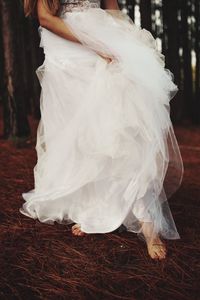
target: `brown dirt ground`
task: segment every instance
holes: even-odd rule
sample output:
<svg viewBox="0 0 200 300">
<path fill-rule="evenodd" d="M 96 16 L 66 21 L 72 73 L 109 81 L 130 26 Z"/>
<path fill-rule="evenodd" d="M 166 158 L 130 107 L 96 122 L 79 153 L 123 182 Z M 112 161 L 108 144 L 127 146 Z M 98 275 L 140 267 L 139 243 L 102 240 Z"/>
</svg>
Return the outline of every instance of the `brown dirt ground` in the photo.
<svg viewBox="0 0 200 300">
<path fill-rule="evenodd" d="M 181 239 L 174 241 L 167 241 L 168 251 L 168 256 L 166 260 L 161 262 L 154 261 L 149 258 L 143 242 L 133 233 L 116 231 L 105 234 L 94 234 L 83 237 L 74 237 L 71 233 L 71 227 L 58 224 L 52 225 L 45 224 L 22 215 L 18 212 L 23 202 L 21 194 L 33 188 L 33 168 L 36 162 L 36 155 L 34 147 L 34 140 L 37 121 L 31 120 L 32 126 L 32 138 L 28 144 L 15 147 L 11 141 L 0 140 L 0 186 L 1 198 L 0 221 L 0 239 L 1 243 L 0 262 L 0 299 L 49 299 L 74 299 L 78 300 L 93 299 L 103 300 L 116 299 L 132 299 L 158 300 L 173 299 L 196 300 L 200 299 L 200 195 L 200 128 L 188 127 L 177 127 L 176 132 L 184 162 L 185 172 L 182 186 L 169 202 Z"/>
</svg>

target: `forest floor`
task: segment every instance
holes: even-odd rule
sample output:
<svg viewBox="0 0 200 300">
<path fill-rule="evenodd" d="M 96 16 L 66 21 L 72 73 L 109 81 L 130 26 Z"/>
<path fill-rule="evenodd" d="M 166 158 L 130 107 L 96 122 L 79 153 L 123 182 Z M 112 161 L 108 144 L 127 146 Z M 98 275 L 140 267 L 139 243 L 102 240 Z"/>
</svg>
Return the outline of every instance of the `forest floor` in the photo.
<svg viewBox="0 0 200 300">
<path fill-rule="evenodd" d="M 90 234 L 84 237 L 74 237 L 71 232 L 71 226 L 66 226 L 56 223 L 52 225 L 44 224 L 23 215 L 18 211 L 24 201 L 20 194 L 33 188 L 33 168 L 36 162 L 36 153 L 34 147 L 34 139 L 37 122 L 32 120 L 32 139 L 28 145 L 16 148 L 11 141 L 0 140 L 0 193 L 1 197 L 0 222 L 0 239 L 1 243 L 0 252 L 0 299 L 6 300 L 13 299 L 52 299 L 91 300 L 96 299 L 101 300 L 117 299 L 128 300 L 164 300 L 168 299 L 177 300 L 200 300 L 200 183 L 200 128 L 189 127 L 185 128 L 176 127 L 176 132 L 184 162 L 185 170 L 183 182 L 181 187 L 169 202 L 181 239 L 177 240 L 166 241 L 168 249 L 168 255 L 165 261 L 154 261 L 148 256 L 144 242 L 138 238 L 136 234 L 116 231 L 105 234 Z"/>
</svg>

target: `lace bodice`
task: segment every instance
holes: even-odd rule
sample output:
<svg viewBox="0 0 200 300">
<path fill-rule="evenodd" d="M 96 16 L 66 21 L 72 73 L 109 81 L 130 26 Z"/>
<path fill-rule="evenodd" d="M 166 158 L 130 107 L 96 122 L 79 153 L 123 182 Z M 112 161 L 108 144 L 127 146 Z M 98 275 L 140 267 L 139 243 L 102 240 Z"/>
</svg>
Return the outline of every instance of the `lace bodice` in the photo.
<svg viewBox="0 0 200 300">
<path fill-rule="evenodd" d="M 99 8 L 101 0 L 60 0 L 61 7 L 60 14 L 64 14 L 66 12 L 79 11 L 83 10 L 87 8 Z"/>
</svg>

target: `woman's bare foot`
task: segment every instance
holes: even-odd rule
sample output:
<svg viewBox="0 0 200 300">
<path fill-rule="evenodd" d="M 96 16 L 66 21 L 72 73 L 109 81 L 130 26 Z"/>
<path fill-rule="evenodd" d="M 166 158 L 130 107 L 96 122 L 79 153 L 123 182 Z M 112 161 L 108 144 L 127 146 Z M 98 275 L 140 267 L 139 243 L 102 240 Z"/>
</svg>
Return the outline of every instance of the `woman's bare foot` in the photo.
<svg viewBox="0 0 200 300">
<path fill-rule="evenodd" d="M 161 260 L 166 258 L 166 255 L 167 251 L 165 243 L 161 241 L 161 240 L 158 235 L 154 231 L 154 227 L 152 222 L 141 222 L 142 228 L 142 232 L 146 241 L 148 253 L 152 259 L 156 259 Z"/>
<path fill-rule="evenodd" d="M 79 224 L 76 224 L 72 226 L 72 233 L 75 235 L 82 236 L 86 235 L 86 233 L 82 231 L 81 232 L 81 228 Z"/>
<path fill-rule="evenodd" d="M 157 239 L 153 239 L 149 242 L 147 242 L 147 246 L 148 252 L 150 256 L 152 259 L 156 259 L 161 260 L 166 258 L 166 252 L 167 252 L 165 244 L 159 239 L 161 238 L 155 238 Z"/>
</svg>

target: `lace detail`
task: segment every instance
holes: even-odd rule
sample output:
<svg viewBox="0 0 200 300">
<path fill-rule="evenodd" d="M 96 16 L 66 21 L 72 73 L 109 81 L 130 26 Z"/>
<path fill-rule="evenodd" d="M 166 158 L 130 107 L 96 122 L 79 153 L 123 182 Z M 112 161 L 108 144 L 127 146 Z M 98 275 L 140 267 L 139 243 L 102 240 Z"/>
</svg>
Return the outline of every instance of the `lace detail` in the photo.
<svg viewBox="0 0 200 300">
<path fill-rule="evenodd" d="M 80 11 L 81 11 L 88 8 L 99 8 L 100 6 L 100 1 L 102 0 L 60 0 L 61 8 L 60 13 L 61 15 L 65 13 L 65 12 Z"/>
</svg>

